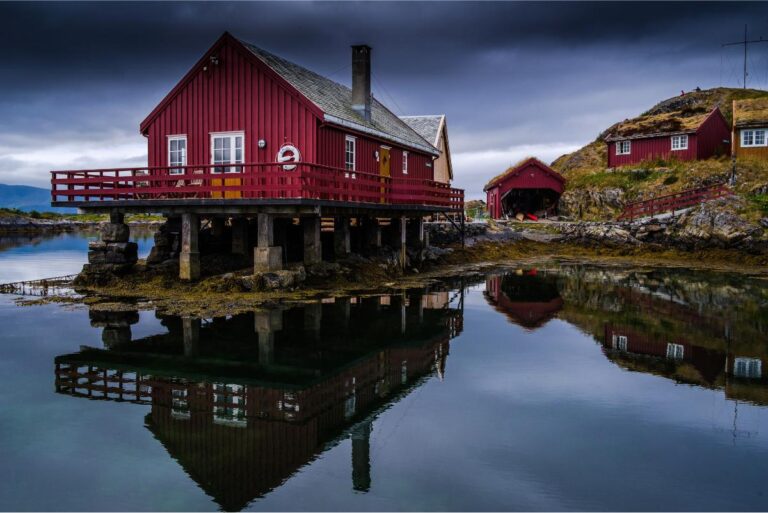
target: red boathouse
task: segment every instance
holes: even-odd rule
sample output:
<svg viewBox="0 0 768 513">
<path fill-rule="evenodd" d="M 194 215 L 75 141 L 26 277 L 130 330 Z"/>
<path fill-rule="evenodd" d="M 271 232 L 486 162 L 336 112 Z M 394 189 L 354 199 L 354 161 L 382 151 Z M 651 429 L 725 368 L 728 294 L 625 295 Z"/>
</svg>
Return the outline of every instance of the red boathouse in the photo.
<svg viewBox="0 0 768 513">
<path fill-rule="evenodd" d="M 536 158 L 531 157 L 512 167 L 488 182 L 484 188 L 487 195 L 487 206 L 489 214 L 492 219 L 499 219 L 507 217 L 512 217 L 520 213 L 525 214 L 546 215 L 555 213 L 558 200 L 564 189 L 566 180 L 557 172 Z"/>
<path fill-rule="evenodd" d="M 611 168 L 655 159 L 700 160 L 730 153 L 730 143 L 731 129 L 718 107 L 706 113 L 694 108 L 684 108 L 667 112 L 651 113 L 619 123 L 610 128 L 605 138 L 607 145 L 607 167 Z"/>
<path fill-rule="evenodd" d="M 389 242 L 405 256 L 406 225 L 422 241 L 421 217 L 431 214 L 463 211 L 463 191 L 435 181 L 434 162 L 442 153 L 371 95 L 371 49 L 366 45 L 352 46 L 352 89 L 225 33 L 202 57 L 139 126 L 148 143 L 148 165 L 143 168 L 52 171 L 52 204 L 113 213 L 113 223 L 121 224 L 124 212 L 156 212 L 181 221 L 181 277 L 190 280 L 200 276 L 197 239 L 201 218 L 232 229 L 232 250 L 255 257 L 257 269 L 279 269 L 287 255 L 281 228 L 281 220 L 298 222 L 304 229 L 303 262 L 314 263 L 322 259 L 321 218 L 336 223 L 334 249 L 338 256 L 350 252 L 350 232 L 361 232 L 358 237 L 370 245 L 381 244 L 381 222 L 392 232 Z M 249 222 L 258 225 L 258 243 L 253 254 L 247 236 Z"/>
</svg>

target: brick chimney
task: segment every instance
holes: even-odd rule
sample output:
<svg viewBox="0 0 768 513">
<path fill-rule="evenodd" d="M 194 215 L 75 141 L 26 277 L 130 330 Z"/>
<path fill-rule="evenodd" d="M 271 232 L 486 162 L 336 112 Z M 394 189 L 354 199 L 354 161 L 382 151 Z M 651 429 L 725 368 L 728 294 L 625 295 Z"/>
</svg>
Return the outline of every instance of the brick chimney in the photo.
<svg viewBox="0 0 768 513">
<path fill-rule="evenodd" d="M 352 108 L 366 121 L 371 122 L 371 48 L 366 45 L 352 45 Z"/>
</svg>

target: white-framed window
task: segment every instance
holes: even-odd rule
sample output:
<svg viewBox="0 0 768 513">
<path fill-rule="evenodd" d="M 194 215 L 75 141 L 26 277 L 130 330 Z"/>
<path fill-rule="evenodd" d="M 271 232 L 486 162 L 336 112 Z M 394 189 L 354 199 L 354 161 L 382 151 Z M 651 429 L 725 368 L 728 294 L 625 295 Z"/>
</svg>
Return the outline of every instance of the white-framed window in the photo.
<svg viewBox="0 0 768 513">
<path fill-rule="evenodd" d="M 345 136 L 345 168 L 347 171 L 344 176 L 355 178 L 356 164 L 356 138 L 352 136 Z"/>
<path fill-rule="evenodd" d="M 243 132 L 228 132 L 224 133 L 211 133 L 211 163 L 214 165 L 227 164 L 240 164 L 244 163 L 245 146 Z M 242 171 L 242 166 L 228 166 L 226 167 L 213 167 L 212 173 L 238 173 Z"/>
<path fill-rule="evenodd" d="M 671 150 L 675 151 L 684 150 L 688 150 L 688 135 L 675 135 L 671 137 Z"/>
<path fill-rule="evenodd" d="M 625 352 L 627 351 L 627 344 L 628 340 L 626 335 L 618 335 L 614 334 L 612 337 L 612 344 L 614 349 Z"/>
<path fill-rule="evenodd" d="M 672 359 L 683 359 L 684 355 L 684 346 L 680 344 L 672 343 L 667 343 L 667 350 L 666 354 L 667 358 Z"/>
<path fill-rule="evenodd" d="M 183 166 L 187 165 L 187 135 L 173 135 L 168 137 L 168 164 L 171 169 L 169 171 L 170 174 L 183 174 L 184 172 Z M 174 166 L 180 166 L 178 168 Z"/>
<path fill-rule="evenodd" d="M 407 151 L 403 151 L 402 164 L 402 173 L 405 175 L 409 174 L 408 173 L 408 159 L 409 155 Z"/>
<path fill-rule="evenodd" d="M 627 140 L 623 141 L 616 141 L 616 155 L 627 155 L 631 153 L 631 141 Z"/>
<path fill-rule="evenodd" d="M 236 427 L 245 427 L 247 424 L 246 411 L 246 398 L 244 386 L 235 384 L 227 384 L 215 383 L 213 386 L 213 423 Z"/>
<path fill-rule="evenodd" d="M 762 378 L 761 367 L 761 360 L 757 358 L 736 357 L 734 361 L 734 375 L 738 377 L 749 378 Z"/>
<path fill-rule="evenodd" d="M 741 130 L 741 147 L 764 147 L 768 145 L 766 135 L 767 129 L 751 129 L 749 130 Z"/>
</svg>

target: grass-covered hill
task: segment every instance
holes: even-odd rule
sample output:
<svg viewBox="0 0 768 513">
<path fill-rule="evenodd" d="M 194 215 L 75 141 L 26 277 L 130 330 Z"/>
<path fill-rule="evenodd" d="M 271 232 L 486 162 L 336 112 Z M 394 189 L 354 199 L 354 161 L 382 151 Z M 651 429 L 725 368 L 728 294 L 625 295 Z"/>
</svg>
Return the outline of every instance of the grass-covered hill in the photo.
<svg viewBox="0 0 768 513">
<path fill-rule="evenodd" d="M 617 120 L 616 124 L 606 128 L 595 140 L 575 152 L 561 156 L 551 166 L 567 178 L 565 203 L 573 210 L 574 199 L 589 202 L 590 196 L 593 200 L 600 191 L 610 190 L 612 199 L 621 196 L 621 201 L 593 202 L 580 206 L 585 218 L 611 218 L 616 215 L 624 203 L 672 193 L 690 188 L 724 181 L 730 176 L 732 164 L 729 156 L 700 161 L 653 160 L 636 165 L 607 170 L 607 145 L 604 140 L 605 136 L 628 124 L 627 120 Z M 732 104 L 734 100 L 768 97 L 768 91 L 751 89 L 716 88 L 692 92 L 664 100 L 637 117 L 639 123 L 649 119 L 663 119 L 670 123 L 684 126 L 687 120 L 708 112 L 718 105 L 728 122 L 732 123 Z M 768 214 L 768 162 L 754 159 L 737 161 L 737 192 L 751 198 L 756 210 L 766 209 L 764 216 Z"/>
</svg>

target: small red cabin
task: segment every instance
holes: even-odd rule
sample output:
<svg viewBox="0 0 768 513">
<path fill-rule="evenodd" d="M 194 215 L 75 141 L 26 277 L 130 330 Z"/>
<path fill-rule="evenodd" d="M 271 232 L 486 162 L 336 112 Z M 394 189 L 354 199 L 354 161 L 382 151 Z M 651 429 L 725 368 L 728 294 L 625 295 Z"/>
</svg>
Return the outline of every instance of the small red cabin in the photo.
<svg viewBox="0 0 768 513">
<path fill-rule="evenodd" d="M 611 168 L 655 159 L 700 160 L 716 156 L 729 154 L 731 129 L 718 107 L 709 112 L 683 110 L 660 113 L 650 113 L 618 124 L 611 128 L 605 139 L 608 146 L 607 166 Z"/>
<path fill-rule="evenodd" d="M 536 158 L 531 157 L 517 165 L 509 168 L 505 172 L 489 181 L 484 188 L 487 195 L 487 206 L 490 217 L 496 219 L 515 216 L 519 214 L 532 214 L 538 216 L 551 214 L 555 213 L 559 197 L 563 192 L 566 180 L 557 172 Z"/>
</svg>

